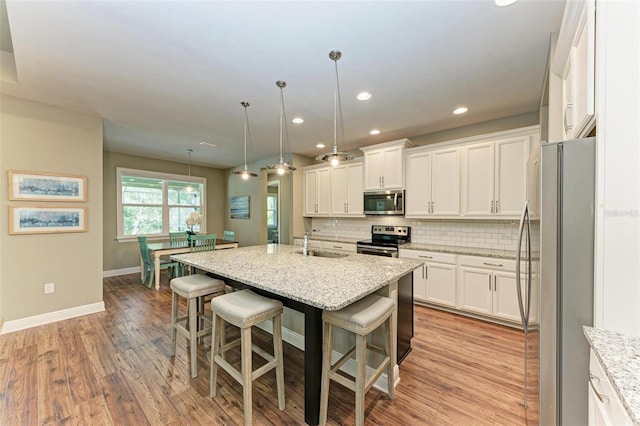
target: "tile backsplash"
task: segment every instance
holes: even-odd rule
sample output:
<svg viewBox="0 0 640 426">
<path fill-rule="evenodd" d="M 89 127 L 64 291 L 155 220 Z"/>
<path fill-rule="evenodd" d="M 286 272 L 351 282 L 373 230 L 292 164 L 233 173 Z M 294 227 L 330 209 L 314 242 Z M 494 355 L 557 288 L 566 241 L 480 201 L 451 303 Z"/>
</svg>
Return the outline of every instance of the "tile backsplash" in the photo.
<svg viewBox="0 0 640 426">
<path fill-rule="evenodd" d="M 509 250 L 516 250 L 519 222 L 515 220 L 501 221 L 477 220 L 441 220 L 437 219 L 425 220 L 406 219 L 402 217 L 368 217 L 366 218 L 312 218 L 312 227 L 314 234 L 319 236 L 364 239 L 370 238 L 372 225 L 394 225 L 411 226 L 411 241 L 415 243 Z"/>
</svg>

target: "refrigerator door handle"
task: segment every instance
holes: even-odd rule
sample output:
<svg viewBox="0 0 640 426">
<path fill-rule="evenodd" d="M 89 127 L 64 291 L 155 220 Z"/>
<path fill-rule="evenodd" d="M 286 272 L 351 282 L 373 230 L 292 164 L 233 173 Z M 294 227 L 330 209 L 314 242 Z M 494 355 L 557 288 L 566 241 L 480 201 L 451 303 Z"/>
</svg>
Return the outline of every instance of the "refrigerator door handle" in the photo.
<svg viewBox="0 0 640 426">
<path fill-rule="evenodd" d="M 529 316 L 530 296 L 527 300 L 527 306 L 525 309 L 522 292 L 520 275 L 521 271 L 520 263 L 522 255 L 522 239 L 525 226 L 525 221 L 527 221 L 527 239 L 529 252 L 527 258 L 530 263 L 530 232 L 528 208 L 528 202 L 525 202 L 519 225 L 516 258 L 516 285 L 519 310 L 524 330 L 526 331 L 528 327 Z"/>
</svg>

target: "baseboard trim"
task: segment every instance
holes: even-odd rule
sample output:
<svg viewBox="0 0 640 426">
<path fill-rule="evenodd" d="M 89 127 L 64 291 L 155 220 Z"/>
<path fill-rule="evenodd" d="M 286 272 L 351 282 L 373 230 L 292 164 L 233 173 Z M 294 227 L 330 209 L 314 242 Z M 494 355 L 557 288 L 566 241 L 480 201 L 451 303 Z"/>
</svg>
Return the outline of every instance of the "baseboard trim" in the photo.
<svg viewBox="0 0 640 426">
<path fill-rule="evenodd" d="M 76 317 L 90 314 L 100 312 L 105 310 L 105 306 L 103 301 L 96 303 L 74 307 L 66 309 L 33 316 L 5 322 L 0 334 L 5 334 L 33 327 L 47 324 Z"/>
<path fill-rule="evenodd" d="M 300 334 L 283 327 L 282 332 L 282 336 L 284 341 L 303 351 L 304 351 L 304 336 Z M 373 386 L 374 387 L 383 392 L 387 391 L 388 378 L 386 373 L 382 373 L 380 377 L 376 381 Z M 355 361 L 351 359 L 345 363 L 341 370 L 355 378 Z M 273 330 L 272 320 L 267 320 L 257 325 L 257 327 L 271 334 Z M 400 381 L 398 365 L 394 365 L 394 388 L 398 385 Z M 340 359 L 344 355 L 334 350 L 332 354 L 332 363 Z M 373 367 L 367 366 L 367 374 L 369 375 L 373 374 L 375 370 Z"/>
<path fill-rule="evenodd" d="M 135 273 L 140 273 L 141 270 L 139 265 L 135 267 L 132 267 L 113 270 L 103 271 L 103 278 L 118 276 L 130 274 Z"/>
</svg>

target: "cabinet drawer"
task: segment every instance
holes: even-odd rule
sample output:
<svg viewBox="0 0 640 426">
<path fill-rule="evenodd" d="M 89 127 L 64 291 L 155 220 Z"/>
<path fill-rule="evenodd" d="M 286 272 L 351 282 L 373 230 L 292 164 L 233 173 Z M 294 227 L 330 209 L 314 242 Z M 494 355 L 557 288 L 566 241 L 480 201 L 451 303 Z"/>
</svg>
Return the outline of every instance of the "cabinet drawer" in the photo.
<svg viewBox="0 0 640 426">
<path fill-rule="evenodd" d="M 448 253 L 433 252 L 427 251 L 414 250 L 406 249 L 400 249 L 399 253 L 399 257 L 415 259 L 423 260 L 429 262 L 433 262 L 451 264 L 455 264 L 457 259 L 457 255 Z"/>
<path fill-rule="evenodd" d="M 356 244 L 344 243 L 340 243 L 328 241 L 323 241 L 322 244 L 322 248 L 326 250 L 337 250 L 346 252 L 357 253 Z"/>
<path fill-rule="evenodd" d="M 592 349 L 590 352 L 590 364 L 589 371 L 590 373 L 589 384 L 596 397 L 594 401 L 602 411 L 606 420 L 606 424 L 613 425 L 632 425 L 631 419 L 626 412 L 598 360 Z"/>
<path fill-rule="evenodd" d="M 468 266 L 487 269 L 496 270 L 515 272 L 516 266 L 516 261 L 511 259 L 494 258 L 486 257 L 471 256 L 461 255 L 459 258 L 459 264 L 462 266 Z"/>
</svg>

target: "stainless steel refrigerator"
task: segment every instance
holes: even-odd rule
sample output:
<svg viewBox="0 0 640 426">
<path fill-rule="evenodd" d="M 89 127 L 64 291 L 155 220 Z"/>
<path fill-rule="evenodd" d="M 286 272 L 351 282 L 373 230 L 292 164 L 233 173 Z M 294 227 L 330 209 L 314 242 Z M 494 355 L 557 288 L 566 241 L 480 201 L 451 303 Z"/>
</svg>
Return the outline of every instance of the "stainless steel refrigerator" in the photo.
<svg viewBox="0 0 640 426">
<path fill-rule="evenodd" d="M 530 401 L 539 406 L 539 425 L 559 426 L 588 425 L 587 385 L 589 376 L 589 346 L 583 334 L 582 326 L 593 326 L 594 241 L 595 229 L 595 137 L 556 143 L 542 143 L 540 175 L 539 266 L 538 287 L 539 325 L 529 324 L 532 276 L 536 277 L 536 267 L 531 265 L 531 259 L 536 259 L 536 236 L 525 233 L 532 228 L 537 231 L 536 214 L 524 210 L 520 228 L 523 242 L 520 247 L 528 253 L 519 252 L 519 257 L 529 262 L 526 270 L 528 278 L 519 285 L 519 297 L 525 332 L 525 370 L 529 366 L 534 367 L 525 372 L 525 404 L 534 409 Z M 534 227 L 529 220 L 531 215 L 534 219 Z"/>
</svg>

